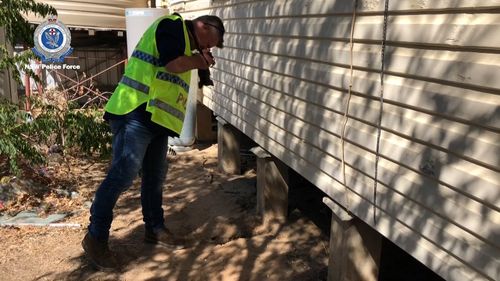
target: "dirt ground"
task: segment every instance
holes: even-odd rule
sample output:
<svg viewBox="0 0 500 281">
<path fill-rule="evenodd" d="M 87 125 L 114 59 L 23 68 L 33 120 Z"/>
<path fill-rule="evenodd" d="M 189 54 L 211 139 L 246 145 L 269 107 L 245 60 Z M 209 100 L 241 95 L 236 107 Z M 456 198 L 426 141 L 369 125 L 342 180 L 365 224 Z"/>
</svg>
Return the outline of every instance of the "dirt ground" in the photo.
<svg viewBox="0 0 500 281">
<path fill-rule="evenodd" d="M 112 226 L 110 246 L 117 254 L 122 266 L 121 272 L 105 273 L 96 271 L 85 259 L 80 243 L 85 233 L 89 214 L 88 206 L 95 190 L 105 174 L 107 161 L 74 163 L 79 169 L 60 166 L 48 171 L 76 180 L 68 183 L 77 194 L 76 198 L 60 198 L 49 194 L 38 203 L 45 204 L 47 214 L 62 210 L 71 211 L 72 215 L 65 219 L 63 223 L 77 223 L 82 226 L 78 228 L 35 227 L 0 227 L 0 280 L 229 280 L 326 280 L 328 257 L 328 237 L 298 209 L 291 211 L 288 222 L 282 225 L 278 224 L 263 226 L 255 213 L 256 183 L 255 170 L 251 169 L 241 176 L 227 175 L 217 171 L 217 145 L 201 145 L 191 151 L 169 156 L 170 165 L 164 193 L 164 205 L 166 225 L 177 236 L 186 237 L 189 241 L 187 248 L 173 251 L 165 248 L 143 243 L 144 233 L 140 203 L 139 180 L 121 196 L 115 208 L 115 219 Z M 24 206 L 22 200 L 14 206 Z"/>
</svg>

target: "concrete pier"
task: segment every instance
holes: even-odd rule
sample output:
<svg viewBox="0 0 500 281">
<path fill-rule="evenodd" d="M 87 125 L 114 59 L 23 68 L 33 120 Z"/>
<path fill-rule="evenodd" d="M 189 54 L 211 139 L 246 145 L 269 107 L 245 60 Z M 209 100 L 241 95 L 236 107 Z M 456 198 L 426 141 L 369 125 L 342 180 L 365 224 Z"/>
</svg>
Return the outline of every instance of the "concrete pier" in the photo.
<svg viewBox="0 0 500 281">
<path fill-rule="evenodd" d="M 218 143 L 218 166 L 221 171 L 231 174 L 241 174 L 240 142 L 240 132 L 230 124 L 220 117 L 217 117 L 218 125 L 217 137 Z"/>
<path fill-rule="evenodd" d="M 288 167 L 275 158 L 260 147 L 253 147 L 250 151 L 256 155 L 257 159 L 257 213 L 262 216 L 264 223 L 273 222 L 282 223 L 286 221 L 288 210 Z"/>
<path fill-rule="evenodd" d="M 378 274 L 379 270 L 382 241 L 383 237 L 364 222 L 345 211 L 342 207 L 332 200 L 325 197 L 323 201 L 332 211 L 330 242 L 329 250 L 330 252 L 328 274 L 328 281 L 374 281 L 378 280 Z"/>
</svg>

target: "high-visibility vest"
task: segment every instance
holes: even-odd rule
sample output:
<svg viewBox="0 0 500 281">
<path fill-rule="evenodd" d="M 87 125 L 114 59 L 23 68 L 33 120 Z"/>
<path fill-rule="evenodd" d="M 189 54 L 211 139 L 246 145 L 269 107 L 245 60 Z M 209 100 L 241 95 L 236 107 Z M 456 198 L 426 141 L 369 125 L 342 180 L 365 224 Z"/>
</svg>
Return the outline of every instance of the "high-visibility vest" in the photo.
<svg viewBox="0 0 500 281">
<path fill-rule="evenodd" d="M 146 110 L 152 114 L 151 119 L 154 122 L 175 132 L 180 134 L 183 124 L 189 87 L 191 72 L 175 73 L 168 72 L 165 67 L 159 60 L 159 54 L 156 43 L 156 32 L 159 22 L 165 19 L 172 20 L 181 20 L 183 26 L 185 45 L 184 56 L 191 56 L 191 51 L 189 38 L 185 23 L 180 16 L 175 15 L 161 17 L 157 20 L 147 29 L 134 50 L 125 69 L 125 73 L 105 107 L 107 112 L 117 115 L 123 115 L 129 113 L 142 104 L 147 102 Z"/>
</svg>

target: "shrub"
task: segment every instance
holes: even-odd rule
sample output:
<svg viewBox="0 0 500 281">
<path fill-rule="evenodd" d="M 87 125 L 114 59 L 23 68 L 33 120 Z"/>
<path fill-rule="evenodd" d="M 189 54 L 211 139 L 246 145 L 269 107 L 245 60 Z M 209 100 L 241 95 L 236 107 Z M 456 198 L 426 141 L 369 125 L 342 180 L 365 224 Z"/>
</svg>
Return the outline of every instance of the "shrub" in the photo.
<svg viewBox="0 0 500 281">
<path fill-rule="evenodd" d="M 19 107 L 5 100 L 0 102 L 0 158 L 7 159 L 8 169 L 14 173 L 19 173 L 19 164 L 23 162 L 37 165 L 45 163 L 47 154 L 52 147 L 60 147 L 63 153 L 71 152 L 88 155 L 97 154 L 102 157 L 110 156 L 111 135 L 108 126 L 102 119 L 103 110 L 93 107 L 82 109 L 60 104 L 50 99 L 51 95 L 41 97 L 35 96 L 31 101 L 33 115 L 17 108 Z"/>
</svg>

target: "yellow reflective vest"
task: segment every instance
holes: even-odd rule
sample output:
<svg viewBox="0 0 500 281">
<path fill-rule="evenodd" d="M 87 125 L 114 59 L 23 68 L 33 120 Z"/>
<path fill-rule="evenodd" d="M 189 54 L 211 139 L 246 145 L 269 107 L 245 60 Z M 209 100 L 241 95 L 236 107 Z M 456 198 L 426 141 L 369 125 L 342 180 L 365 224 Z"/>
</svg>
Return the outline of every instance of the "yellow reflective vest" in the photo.
<svg viewBox="0 0 500 281">
<path fill-rule="evenodd" d="M 156 30 L 160 21 L 165 19 L 172 20 L 182 20 L 184 34 L 185 46 L 184 55 L 191 56 L 191 51 L 189 38 L 185 23 L 179 15 L 163 16 L 157 20 L 147 29 L 134 50 L 125 69 L 125 73 L 111 97 L 106 105 L 105 110 L 110 113 L 117 115 L 123 115 L 129 113 L 142 104 L 147 102 L 146 110 L 152 114 L 151 119 L 152 121 L 177 133 L 180 134 L 183 124 L 187 98 L 189 90 L 190 76 L 190 71 L 179 73 L 172 73 L 167 71 L 164 65 L 160 64 L 156 41 Z"/>
</svg>

